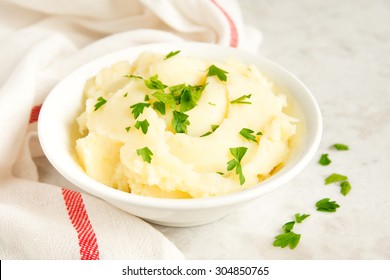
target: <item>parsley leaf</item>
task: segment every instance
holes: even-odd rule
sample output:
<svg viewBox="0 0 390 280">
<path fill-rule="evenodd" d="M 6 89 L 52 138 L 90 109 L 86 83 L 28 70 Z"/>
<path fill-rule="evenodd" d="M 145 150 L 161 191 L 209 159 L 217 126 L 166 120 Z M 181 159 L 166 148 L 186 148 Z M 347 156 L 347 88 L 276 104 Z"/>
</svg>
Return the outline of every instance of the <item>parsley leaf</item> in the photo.
<svg viewBox="0 0 390 280">
<path fill-rule="evenodd" d="M 243 185 L 245 182 L 245 178 L 242 171 L 241 161 L 248 149 L 247 147 L 237 147 L 235 148 L 231 148 L 229 149 L 231 154 L 233 155 L 234 159 L 231 160 L 227 162 L 227 170 L 230 171 L 234 169 L 235 168 L 236 170 L 235 174 L 239 175 L 240 185 Z"/>
<path fill-rule="evenodd" d="M 343 181 L 348 180 L 348 177 L 340 174 L 334 173 L 332 174 L 325 179 L 325 185 L 331 184 L 332 183 L 339 182 Z"/>
<path fill-rule="evenodd" d="M 248 94 L 250 95 L 244 95 L 236 99 L 231 101 L 230 103 L 233 104 L 253 104 L 250 101 L 246 101 L 246 99 L 250 99 L 250 98 L 252 94 Z"/>
<path fill-rule="evenodd" d="M 311 215 L 309 214 L 302 214 L 302 215 L 298 213 L 295 214 L 295 219 L 297 223 L 300 223 L 305 219 Z"/>
<path fill-rule="evenodd" d="M 203 84 L 205 85 L 198 86 L 194 86 L 188 85 L 182 88 L 181 94 L 180 97 L 180 110 L 181 112 L 185 112 L 190 110 L 194 108 L 198 103 L 203 91 L 207 84 Z"/>
<path fill-rule="evenodd" d="M 278 247 L 284 248 L 288 246 L 291 248 L 289 249 L 294 249 L 298 244 L 300 240 L 301 235 L 299 234 L 297 234 L 291 231 L 284 233 L 279 235 L 275 237 L 275 241 L 273 242 L 273 246 Z"/>
<path fill-rule="evenodd" d="M 153 108 L 158 111 L 163 115 L 167 114 L 166 113 L 166 108 L 165 103 L 160 101 L 157 101 L 153 103 Z"/>
<path fill-rule="evenodd" d="M 285 233 L 292 231 L 293 228 L 295 224 L 295 221 L 291 221 L 289 222 L 284 224 L 282 228 L 282 229 L 284 232 Z"/>
<path fill-rule="evenodd" d="M 208 69 L 207 77 L 208 76 L 216 76 L 222 81 L 226 81 L 227 79 L 226 73 L 227 75 L 228 73 L 228 72 L 222 69 L 221 69 L 214 65 L 211 65 Z"/>
<path fill-rule="evenodd" d="M 165 60 L 174 56 L 180 53 L 182 51 L 178 50 L 176 51 L 172 51 L 166 55 L 167 56 L 163 59 Z"/>
<path fill-rule="evenodd" d="M 331 162 L 332 161 L 328 158 L 328 154 L 322 154 L 320 159 L 319 162 L 321 165 L 325 166 L 330 164 Z"/>
<path fill-rule="evenodd" d="M 123 97 L 127 97 L 128 96 L 128 92 L 126 92 L 123 96 Z"/>
<path fill-rule="evenodd" d="M 135 119 L 137 119 L 142 112 L 143 114 L 144 108 L 149 107 L 150 107 L 150 104 L 148 103 L 137 103 L 129 107 L 134 110 L 132 110 L 132 114 L 133 114 Z"/>
<path fill-rule="evenodd" d="M 258 142 L 255 135 L 253 135 L 254 131 L 250 129 L 246 128 L 244 128 L 238 133 L 245 138 L 250 141 L 256 142 L 256 143 Z"/>
<path fill-rule="evenodd" d="M 161 102 L 171 107 L 172 108 L 174 108 L 176 104 L 175 101 L 174 96 L 171 94 L 164 93 L 164 92 L 157 91 L 152 95 L 155 97 Z"/>
<path fill-rule="evenodd" d="M 150 163 L 151 163 L 153 153 L 151 151 L 148 147 L 143 147 L 145 148 L 137 149 L 136 151 L 138 156 L 141 156 L 144 161 Z"/>
<path fill-rule="evenodd" d="M 167 86 L 161 82 L 158 78 L 158 77 L 157 73 L 156 75 L 152 76 L 147 80 L 144 80 L 145 84 L 149 89 L 162 90 L 166 88 Z"/>
<path fill-rule="evenodd" d="M 129 74 L 131 75 L 126 75 L 123 77 L 130 78 L 143 79 L 143 77 L 135 75 Z"/>
<path fill-rule="evenodd" d="M 131 126 L 127 127 L 125 129 L 128 133 L 129 131 L 131 127 Z"/>
<path fill-rule="evenodd" d="M 336 212 L 336 209 L 340 207 L 335 201 L 330 201 L 330 199 L 329 198 L 325 198 L 320 200 L 316 203 L 316 206 L 318 211 L 329 212 Z"/>
<path fill-rule="evenodd" d="M 219 125 L 211 125 L 211 130 L 200 136 L 200 137 L 204 137 L 209 135 L 213 133 L 217 128 L 218 130 Z"/>
<path fill-rule="evenodd" d="M 176 133 L 187 133 L 187 126 L 191 124 L 190 123 L 188 119 L 189 116 L 186 114 L 175 110 L 173 113 L 172 125 L 173 129 Z"/>
<path fill-rule="evenodd" d="M 137 121 L 134 126 L 139 130 L 141 127 L 142 132 L 145 134 L 147 133 L 149 125 L 149 123 L 146 119 L 142 121 Z"/>
<path fill-rule="evenodd" d="M 348 146 L 344 144 L 341 144 L 337 143 L 339 144 L 334 144 L 333 147 L 337 150 L 349 150 L 349 147 Z"/>
<path fill-rule="evenodd" d="M 98 109 L 108 101 L 106 100 L 101 96 L 97 98 L 97 102 L 94 106 L 94 111 L 96 111 Z"/>
<path fill-rule="evenodd" d="M 347 181 L 343 181 L 343 183 L 342 181 L 340 185 L 341 187 L 341 193 L 345 196 L 350 192 L 351 188 L 351 186 L 349 182 Z"/>
</svg>

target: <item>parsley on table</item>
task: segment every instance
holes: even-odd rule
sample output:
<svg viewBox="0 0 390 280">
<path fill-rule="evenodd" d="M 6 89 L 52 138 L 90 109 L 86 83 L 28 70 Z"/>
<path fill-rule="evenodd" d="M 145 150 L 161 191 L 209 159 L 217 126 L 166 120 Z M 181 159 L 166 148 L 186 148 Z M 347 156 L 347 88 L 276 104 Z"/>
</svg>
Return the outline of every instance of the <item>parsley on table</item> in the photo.
<svg viewBox="0 0 390 280">
<path fill-rule="evenodd" d="M 254 131 L 250 129 L 246 128 L 244 128 L 238 133 L 245 138 L 250 141 L 256 142 L 256 143 L 258 142 L 255 135 L 254 136 Z M 258 135 L 260 134 L 255 134 Z"/>
<path fill-rule="evenodd" d="M 165 60 L 174 56 L 180 53 L 182 51 L 178 50 L 176 51 L 172 51 L 167 54 L 164 59 Z"/>
<path fill-rule="evenodd" d="M 234 169 L 236 169 L 235 172 L 238 176 L 239 174 L 240 185 L 242 185 L 245 183 L 245 179 L 244 175 L 242 171 L 241 161 L 248 149 L 247 147 L 238 147 L 234 148 L 231 148 L 229 149 L 231 154 L 233 155 L 234 159 L 231 160 L 227 162 L 227 170 L 230 171 Z"/>
<path fill-rule="evenodd" d="M 173 113 L 172 125 L 173 129 L 176 133 L 187 133 L 187 126 L 191 124 L 190 123 L 188 119 L 189 116 L 186 114 L 175 110 Z"/>
<path fill-rule="evenodd" d="M 349 193 L 351 189 L 351 185 L 350 185 L 349 181 L 343 181 L 343 183 L 342 181 L 340 185 L 341 189 L 341 193 L 345 196 Z"/>
<path fill-rule="evenodd" d="M 332 183 L 339 182 L 343 181 L 348 180 L 348 177 L 340 174 L 334 173 L 332 174 L 325 179 L 325 184 L 327 185 Z"/>
<path fill-rule="evenodd" d="M 295 216 L 295 221 L 291 221 L 286 223 L 282 226 L 283 233 L 279 235 L 276 236 L 272 246 L 284 248 L 288 246 L 291 248 L 289 249 L 294 249 L 298 244 L 300 240 L 301 234 L 298 234 L 292 231 L 294 227 L 295 223 L 300 223 L 305 219 L 311 215 L 307 214 L 302 214 L 296 213 Z"/>
<path fill-rule="evenodd" d="M 330 198 L 326 198 L 319 200 L 316 204 L 316 206 L 318 211 L 327 212 L 336 212 L 336 209 L 340 207 L 335 201 L 330 201 Z"/>
<path fill-rule="evenodd" d="M 219 125 L 211 125 L 211 130 L 200 136 L 200 137 L 204 137 L 209 135 L 213 133 L 217 128 L 218 130 Z"/>
<path fill-rule="evenodd" d="M 275 241 L 273 242 L 273 246 L 278 247 L 284 248 L 288 246 L 291 248 L 289 249 L 294 249 L 298 244 L 300 240 L 301 235 L 299 234 L 294 233 L 293 231 L 290 231 L 279 235 L 275 237 Z"/>
<path fill-rule="evenodd" d="M 319 162 L 321 165 L 325 166 L 330 164 L 331 162 L 332 161 L 328 158 L 328 154 L 322 154 L 320 159 Z"/>
<path fill-rule="evenodd" d="M 219 80 L 223 81 L 227 81 L 227 76 L 225 75 L 229 73 L 228 72 L 222 69 L 221 69 L 214 65 L 211 65 L 208 69 L 207 77 L 208 76 L 217 76 Z"/>
<path fill-rule="evenodd" d="M 94 106 L 94 111 L 98 110 L 99 108 L 107 102 L 107 100 L 106 100 L 101 96 L 97 98 L 97 102 Z"/>
<path fill-rule="evenodd" d="M 146 107 L 150 107 L 150 104 L 148 103 L 144 103 L 140 102 L 142 103 L 137 103 L 129 107 L 134 110 L 132 110 L 132 114 L 133 114 L 135 119 L 137 119 L 142 112 L 143 114 L 143 112 Z"/>
<path fill-rule="evenodd" d="M 295 214 L 295 219 L 297 223 L 300 223 L 308 217 L 311 215 L 309 214 L 302 214 L 302 215 L 298 213 Z"/>
<path fill-rule="evenodd" d="M 144 161 L 150 163 L 151 163 L 152 158 L 153 154 L 149 148 L 147 147 L 143 147 L 145 148 L 137 149 L 136 151 L 138 156 L 141 156 Z"/>
<path fill-rule="evenodd" d="M 230 103 L 233 104 L 253 104 L 249 101 L 246 101 L 246 99 L 250 99 L 252 94 L 247 94 L 249 95 L 243 95 L 236 99 L 231 101 Z"/>
<path fill-rule="evenodd" d="M 334 144 L 333 146 L 335 149 L 340 151 L 341 150 L 349 150 L 349 146 L 348 146 L 344 144 L 336 143 L 338 144 Z"/>
<path fill-rule="evenodd" d="M 146 119 L 142 121 L 137 121 L 134 126 L 136 128 L 139 130 L 141 127 L 142 132 L 145 134 L 147 133 L 149 125 L 149 123 Z"/>
</svg>

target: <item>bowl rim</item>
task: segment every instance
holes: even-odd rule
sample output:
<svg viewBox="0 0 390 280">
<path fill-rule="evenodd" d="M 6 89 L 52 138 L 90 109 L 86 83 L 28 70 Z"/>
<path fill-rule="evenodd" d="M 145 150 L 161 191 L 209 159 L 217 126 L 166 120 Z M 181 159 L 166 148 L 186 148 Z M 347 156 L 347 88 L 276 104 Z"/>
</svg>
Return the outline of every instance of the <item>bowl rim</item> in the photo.
<svg viewBox="0 0 390 280">
<path fill-rule="evenodd" d="M 257 54 L 234 48 L 207 43 L 191 42 L 176 42 L 172 43 L 159 43 L 147 44 L 128 48 L 99 57 L 79 67 L 71 72 L 58 83 L 50 92 L 43 103 L 38 121 L 38 136 L 43 151 L 49 161 L 59 173 L 82 190 L 101 198 L 109 202 L 114 201 L 139 206 L 162 209 L 188 209 L 215 208 L 228 205 L 234 205 L 257 198 L 282 186 L 299 174 L 309 163 L 314 156 L 320 143 L 322 135 L 322 119 L 320 109 L 313 95 L 303 82 L 288 70 L 275 62 Z M 83 171 L 83 176 L 79 177 L 75 176 L 68 170 L 61 165 L 61 160 L 55 157 L 49 147 L 47 132 L 51 129 L 47 126 L 50 116 L 50 110 L 48 109 L 56 95 L 52 92 L 57 92 L 69 79 L 80 72 L 84 69 L 105 60 L 109 57 L 117 57 L 129 53 L 139 53 L 142 51 L 149 50 L 170 49 L 186 49 L 187 51 L 192 49 L 215 50 L 237 56 L 238 60 L 242 55 L 256 57 L 256 60 L 264 62 L 284 75 L 288 76 L 303 90 L 312 108 L 311 120 L 315 129 L 313 132 L 314 137 L 302 150 L 296 163 L 287 170 L 282 173 L 283 169 L 263 182 L 254 185 L 244 190 L 224 195 L 210 197 L 185 199 L 165 198 L 161 198 L 141 196 L 114 189 L 96 181 L 90 177 Z"/>
</svg>

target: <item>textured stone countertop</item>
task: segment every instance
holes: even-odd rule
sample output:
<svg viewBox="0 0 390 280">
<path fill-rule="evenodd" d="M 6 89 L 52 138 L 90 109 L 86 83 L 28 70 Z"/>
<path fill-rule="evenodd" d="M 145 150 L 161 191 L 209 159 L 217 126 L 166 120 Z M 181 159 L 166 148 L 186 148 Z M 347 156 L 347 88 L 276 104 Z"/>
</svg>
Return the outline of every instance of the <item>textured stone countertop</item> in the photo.
<svg viewBox="0 0 390 280">
<path fill-rule="evenodd" d="M 155 226 L 165 235 L 190 259 L 390 259 L 390 72 L 390 1 L 342 0 L 316 1 L 306 0 L 292 1 L 240 0 L 240 4 L 246 22 L 260 29 L 263 35 L 263 41 L 258 53 L 275 61 L 288 69 L 301 79 L 312 91 L 321 108 L 324 127 L 322 140 L 316 156 L 306 169 L 285 187 L 260 198 L 220 220 L 211 224 L 190 228 L 174 228 Z M 301 234 L 300 244 L 294 250 L 272 247 L 274 236 L 278 235 L 284 223 L 290 221 L 296 212 L 312 214 L 306 221 L 295 226 L 295 231 Z M 347 196 L 341 196 L 338 185 L 324 185 L 324 178 L 334 172 L 347 175 L 353 188 Z M 340 206 L 335 214 L 315 211 L 315 202 L 324 197 L 337 201 Z M 333 163 L 325 167 L 316 163 L 322 153 L 328 153 Z M 338 142 L 350 145 L 350 151 L 336 151 L 329 146 Z"/>
</svg>

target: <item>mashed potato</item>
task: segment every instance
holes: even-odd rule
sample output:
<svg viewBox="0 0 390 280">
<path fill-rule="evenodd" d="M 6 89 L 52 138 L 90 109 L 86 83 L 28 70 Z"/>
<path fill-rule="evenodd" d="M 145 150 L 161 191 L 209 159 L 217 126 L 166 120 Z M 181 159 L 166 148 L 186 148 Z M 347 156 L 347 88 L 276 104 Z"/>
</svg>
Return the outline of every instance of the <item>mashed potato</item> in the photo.
<svg viewBox="0 0 390 280">
<path fill-rule="evenodd" d="M 195 198 L 221 195 L 245 189 L 272 175 L 288 158 L 290 151 L 290 141 L 296 130 L 296 119 L 284 113 L 287 105 L 286 96 L 274 92 L 272 82 L 262 75 L 256 67 L 246 65 L 233 59 L 223 62 L 207 61 L 178 54 L 172 55 L 144 52 L 131 64 L 125 60 L 102 70 L 88 81 L 85 87 L 86 105 L 85 110 L 77 119 L 82 137 L 76 141 L 76 150 L 80 163 L 88 175 L 108 186 L 127 192 L 139 195 L 170 198 Z"/>
</svg>

